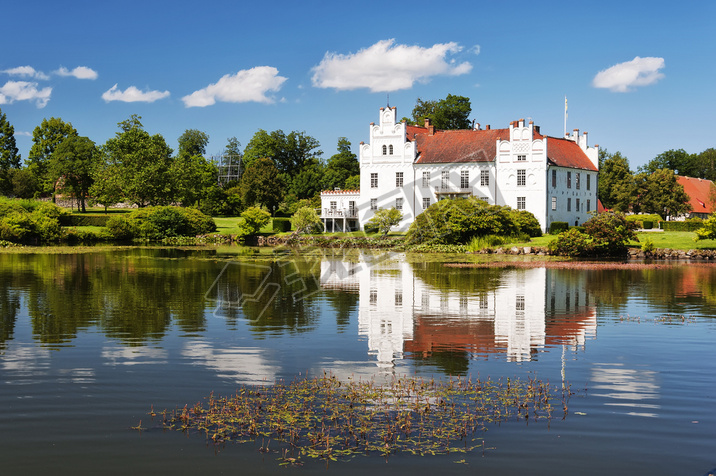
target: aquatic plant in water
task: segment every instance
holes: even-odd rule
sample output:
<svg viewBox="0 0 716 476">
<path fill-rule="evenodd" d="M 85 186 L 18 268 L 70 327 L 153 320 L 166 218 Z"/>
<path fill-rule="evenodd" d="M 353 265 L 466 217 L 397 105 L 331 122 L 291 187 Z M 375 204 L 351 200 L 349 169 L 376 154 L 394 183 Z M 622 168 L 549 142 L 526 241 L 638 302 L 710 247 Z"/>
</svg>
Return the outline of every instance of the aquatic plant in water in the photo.
<svg viewBox="0 0 716 476">
<path fill-rule="evenodd" d="M 283 382 L 257 387 L 243 386 L 230 396 L 209 395 L 205 402 L 158 414 L 151 410 L 152 417 L 161 418 L 161 427 L 191 433 L 204 433 L 208 442 L 219 444 L 262 440 L 261 451 L 269 452 L 267 439 L 276 441 L 281 449 L 280 464 L 300 464 L 302 458 L 321 458 L 328 462 L 360 455 L 389 455 L 401 452 L 423 455 L 462 453 L 485 448 L 482 436 L 488 424 L 514 420 L 551 420 L 555 411 L 567 415 L 567 402 L 571 393 L 567 384 L 555 390 L 546 382 L 534 379 L 485 380 L 466 378 L 439 380 L 410 377 L 394 378 L 386 385 L 379 385 L 373 380 L 344 382 L 333 376 L 325 375 L 321 377 L 297 379 L 287 384 Z"/>
</svg>

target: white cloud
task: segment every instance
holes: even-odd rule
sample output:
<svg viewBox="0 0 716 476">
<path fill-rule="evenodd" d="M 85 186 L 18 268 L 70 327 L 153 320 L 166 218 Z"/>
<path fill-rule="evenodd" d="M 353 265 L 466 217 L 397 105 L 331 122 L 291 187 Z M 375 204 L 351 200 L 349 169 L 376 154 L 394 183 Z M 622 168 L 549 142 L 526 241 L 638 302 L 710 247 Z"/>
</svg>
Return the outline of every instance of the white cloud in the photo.
<svg viewBox="0 0 716 476">
<path fill-rule="evenodd" d="M 10 104 L 16 101 L 35 101 L 37 108 L 45 108 L 50 99 L 52 88 L 48 86 L 39 90 L 37 82 L 17 81 L 7 81 L 0 89 L 0 104 Z"/>
<path fill-rule="evenodd" d="M 213 105 L 216 101 L 240 103 L 245 102 L 274 103 L 274 98 L 267 96 L 267 92 L 277 92 L 288 78 L 278 76 L 277 68 L 266 66 L 261 66 L 246 70 L 242 70 L 233 75 L 225 75 L 219 81 L 182 98 L 186 107 L 203 107 Z"/>
<path fill-rule="evenodd" d="M 83 66 L 79 66 L 70 71 L 66 67 L 61 67 L 56 71 L 54 73 L 60 76 L 70 76 L 74 77 L 78 79 L 87 79 L 92 80 L 97 79 L 98 73 L 90 68 Z"/>
<path fill-rule="evenodd" d="M 469 51 L 476 55 L 479 55 L 481 51 L 481 46 L 479 45 L 474 45 Z"/>
<path fill-rule="evenodd" d="M 614 92 L 629 92 L 633 87 L 650 85 L 656 82 L 665 76 L 660 71 L 665 65 L 664 59 L 659 57 L 648 57 L 642 58 L 637 56 L 631 61 L 620 63 L 599 72 L 594 78 L 592 83 L 595 88 L 606 88 Z"/>
<path fill-rule="evenodd" d="M 437 75 L 462 75 L 471 71 L 472 65 L 467 62 L 455 64 L 454 60 L 450 62 L 446 61 L 446 55 L 462 51 L 462 47 L 453 42 L 441 44 L 436 44 L 429 48 L 416 46 L 396 45 L 394 39 L 381 41 L 354 54 L 326 53 L 320 64 L 314 67 L 312 81 L 315 87 L 347 90 L 367 88 L 374 92 L 385 92 L 411 88 L 416 81 L 424 82 Z"/>
<path fill-rule="evenodd" d="M 14 136 L 23 136 L 32 137 L 33 134 L 31 132 L 27 131 L 15 131 Z"/>
<path fill-rule="evenodd" d="M 42 80 L 46 80 L 50 78 L 46 74 L 36 70 L 30 66 L 21 66 L 1 71 L 12 76 L 17 76 Z"/>
<path fill-rule="evenodd" d="M 117 83 L 114 86 L 102 94 L 102 99 L 106 102 L 116 101 L 127 102 L 147 102 L 151 103 L 169 96 L 170 95 L 169 91 L 142 91 L 134 86 L 129 87 L 123 91 L 119 90 Z"/>
</svg>

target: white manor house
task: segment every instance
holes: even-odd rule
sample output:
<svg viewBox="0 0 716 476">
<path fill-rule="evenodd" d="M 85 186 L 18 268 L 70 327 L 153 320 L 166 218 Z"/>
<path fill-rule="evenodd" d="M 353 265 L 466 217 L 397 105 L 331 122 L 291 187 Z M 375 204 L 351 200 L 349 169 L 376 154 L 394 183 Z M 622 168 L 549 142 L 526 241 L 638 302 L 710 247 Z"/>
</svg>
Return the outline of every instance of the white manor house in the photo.
<svg viewBox="0 0 716 476">
<path fill-rule="evenodd" d="M 360 171 L 360 190 L 335 190 L 321 192 L 321 217 L 328 232 L 360 230 L 378 209 L 397 208 L 404 216 L 397 230 L 406 231 L 415 218 L 437 200 L 474 195 L 492 204 L 527 210 L 534 214 L 545 232 L 552 222 L 560 221 L 575 225 L 584 223 L 597 208 L 598 146 L 588 148 L 586 131 L 581 136 L 578 129 L 562 138 L 541 135 L 539 126 L 521 120 L 512 122 L 506 129 L 492 129 L 489 125 L 468 130 L 436 130 L 427 119 L 423 128 L 396 121 L 396 107 L 380 108 L 379 124 L 370 123 L 369 143 L 361 142 L 359 151 Z"/>
</svg>

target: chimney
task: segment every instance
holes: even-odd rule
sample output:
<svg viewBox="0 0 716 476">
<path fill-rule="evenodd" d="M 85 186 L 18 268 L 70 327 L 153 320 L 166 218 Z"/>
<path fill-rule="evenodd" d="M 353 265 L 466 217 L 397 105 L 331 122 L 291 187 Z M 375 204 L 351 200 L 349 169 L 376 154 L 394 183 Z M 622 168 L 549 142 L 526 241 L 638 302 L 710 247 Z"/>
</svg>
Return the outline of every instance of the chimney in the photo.
<svg viewBox="0 0 716 476">
<path fill-rule="evenodd" d="M 428 129 L 428 133 L 430 136 L 434 135 L 435 129 L 435 127 L 431 124 L 431 120 L 429 118 L 425 118 L 425 128 Z"/>
<path fill-rule="evenodd" d="M 488 124 L 485 126 L 485 130 L 490 130 L 491 128 L 490 124 Z"/>
<path fill-rule="evenodd" d="M 536 125 L 534 127 L 534 131 L 538 133 L 539 135 L 540 133 L 540 126 Z"/>
</svg>

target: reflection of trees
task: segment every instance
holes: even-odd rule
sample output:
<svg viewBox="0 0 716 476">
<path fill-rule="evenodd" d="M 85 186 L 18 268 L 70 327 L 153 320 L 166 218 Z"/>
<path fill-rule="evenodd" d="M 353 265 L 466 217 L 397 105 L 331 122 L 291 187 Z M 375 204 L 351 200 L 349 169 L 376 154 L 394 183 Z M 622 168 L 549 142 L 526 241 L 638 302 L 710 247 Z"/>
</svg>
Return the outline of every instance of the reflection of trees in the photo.
<svg viewBox="0 0 716 476">
<path fill-rule="evenodd" d="M 20 298 L 19 293 L 6 287 L 0 288 L 0 351 L 5 347 L 5 342 L 12 339 L 17 314 L 20 307 Z M 8 273 L 0 273 L 0 282 L 5 283 L 9 281 Z"/>
<path fill-rule="evenodd" d="M 211 261 L 193 260 L 155 259 L 167 256 L 181 258 L 175 250 L 160 250 L 134 249 L 126 252 L 114 251 L 78 254 L 3 255 L 0 259 L 0 274 L 4 274 L 0 287 L 0 303 L 3 307 L 3 332 L 7 335 L 8 319 L 14 320 L 11 312 L 5 312 L 6 304 L 2 297 L 14 288 L 20 288 L 25 295 L 33 332 L 42 343 L 57 344 L 69 342 L 77 335 L 78 330 L 92 326 L 99 326 L 108 335 L 126 342 L 134 343 L 163 336 L 172 321 L 185 332 L 192 333 L 205 329 L 205 302 L 203 297 L 221 268 Z"/>
<path fill-rule="evenodd" d="M 466 350 L 454 349 L 445 349 L 431 352 L 429 356 L 424 356 L 419 353 L 410 354 L 417 368 L 434 366 L 440 369 L 445 375 L 458 376 L 463 376 L 468 374 L 470 361 L 469 354 Z"/>
<path fill-rule="evenodd" d="M 414 275 L 422 280 L 428 285 L 436 289 L 444 291 L 463 291 L 471 293 L 476 293 L 494 291 L 500 284 L 502 276 L 506 269 L 501 268 L 466 268 L 446 267 L 443 263 L 437 262 L 424 262 L 422 263 L 411 263 Z"/>
</svg>

